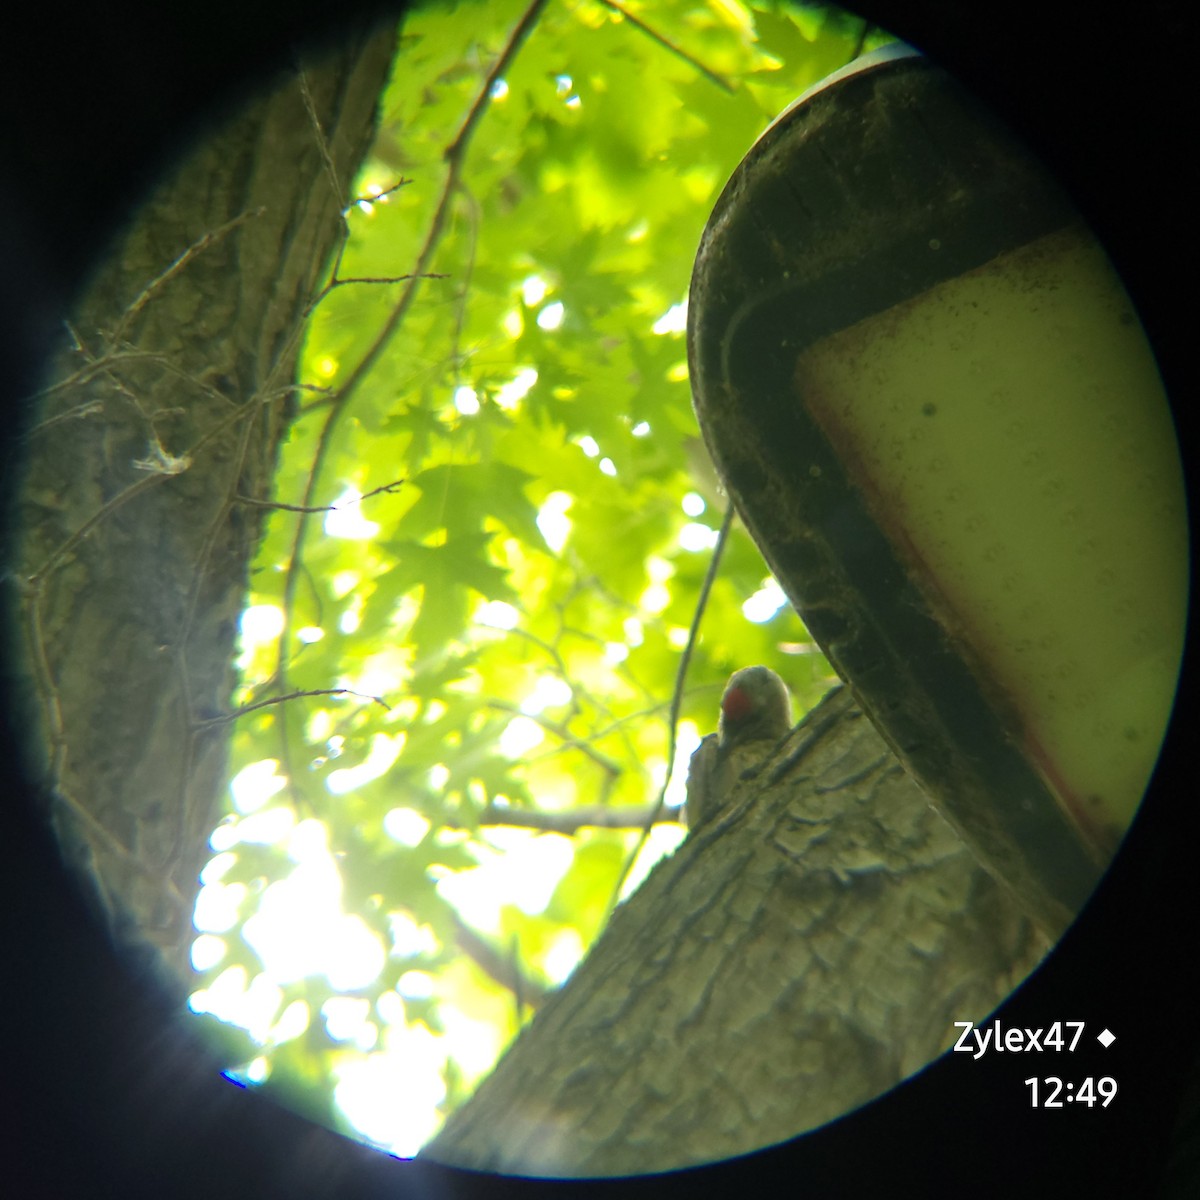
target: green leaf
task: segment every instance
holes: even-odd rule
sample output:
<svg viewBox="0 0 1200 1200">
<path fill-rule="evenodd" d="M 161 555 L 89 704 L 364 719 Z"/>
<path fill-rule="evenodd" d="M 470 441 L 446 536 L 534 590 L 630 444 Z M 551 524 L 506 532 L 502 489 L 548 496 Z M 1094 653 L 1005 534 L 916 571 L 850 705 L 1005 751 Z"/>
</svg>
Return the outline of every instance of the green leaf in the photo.
<svg viewBox="0 0 1200 1200">
<path fill-rule="evenodd" d="M 404 520 L 404 531 L 411 537 L 423 537 L 443 529 L 453 535 L 474 533 L 485 528 L 489 518 L 502 523 L 515 535 L 532 544 L 542 544 L 542 539 L 536 524 L 536 511 L 525 496 L 524 489 L 534 476 L 513 466 L 495 461 L 468 464 L 441 464 L 420 472 L 409 483 L 422 494 Z"/>
<path fill-rule="evenodd" d="M 233 737 L 232 769 L 275 758 L 299 818 L 323 825 L 342 885 L 337 911 L 356 914 L 390 950 L 392 922 L 402 916 L 422 934 L 358 991 L 386 1045 L 385 1012 L 447 1032 L 449 1105 L 463 1098 L 447 1014 L 456 1004 L 489 1006 L 509 1036 L 515 1002 L 481 971 L 464 971 L 445 878 L 487 867 L 511 831 L 474 825 L 486 803 L 501 794 L 515 806 L 560 812 L 575 804 L 647 804 L 668 743 L 664 718 L 710 556 L 680 543 L 698 494 L 712 507 L 699 519 L 715 529 L 725 498 L 687 456 L 698 435 L 686 378 L 684 336 L 652 329 L 687 293 L 696 249 L 716 196 L 750 145 L 782 107 L 847 58 L 862 31 L 859 20 L 810 5 L 660 0 L 636 10 L 660 41 L 596 0 L 546 6 L 491 98 L 480 94 L 526 0 L 470 0 L 411 8 L 357 191 L 409 181 L 368 212 L 352 209 L 341 277 L 386 277 L 411 273 L 434 225 L 450 168 L 445 154 L 477 103 L 479 119 L 433 243 L 429 267 L 448 278 L 421 280 L 401 321 L 335 415 L 328 395 L 355 375 L 386 325 L 406 283 L 340 286 L 319 303 L 306 328 L 300 382 L 309 386 L 281 450 L 275 494 L 298 505 L 312 485 L 317 504 L 403 478 L 399 492 L 365 499 L 354 536 L 327 536 L 321 517 L 311 517 L 298 562 L 291 563 L 298 514 L 268 514 L 246 604 L 291 605 L 287 643 L 247 646 L 244 693 L 271 679 L 290 690 L 348 688 L 384 697 L 390 708 L 351 698 L 307 697 L 242 718 Z M 832 676 L 820 655 L 784 653 L 809 641 L 790 608 L 757 625 L 741 609 L 769 573 L 749 536 L 735 525 L 703 621 L 685 690 L 683 717 L 708 733 L 729 671 L 756 661 L 773 666 L 793 685 L 798 713 L 818 699 Z M 515 939 L 535 975 L 561 938 L 587 946 L 603 928 L 613 887 L 636 835 L 584 830 L 544 912 L 530 915 L 496 882 L 494 936 Z M 256 1048 L 235 1032 L 229 1056 L 262 1055 L 318 1118 L 352 1131 L 333 1100 L 334 1073 L 361 1050 L 328 1038 L 320 1006 L 336 993 L 320 973 L 284 985 L 282 1006 L 303 998 L 311 1014 L 306 1036 Z M 247 887 L 237 917 L 249 920 L 270 885 L 297 872 L 305 839 L 289 833 L 275 845 L 239 844 L 223 882 Z M 235 929 L 208 981 L 235 965 L 252 981 L 264 965 Z M 437 996 L 428 1002 L 387 995 L 406 969 L 433 974 Z M 415 846 L 391 837 L 393 809 L 416 815 Z M 394 764 L 372 777 L 364 769 L 382 745 L 403 746 Z M 362 770 L 359 786 L 330 791 L 333 770 Z M 507 603 L 490 627 L 471 620 L 483 601 Z"/>
</svg>

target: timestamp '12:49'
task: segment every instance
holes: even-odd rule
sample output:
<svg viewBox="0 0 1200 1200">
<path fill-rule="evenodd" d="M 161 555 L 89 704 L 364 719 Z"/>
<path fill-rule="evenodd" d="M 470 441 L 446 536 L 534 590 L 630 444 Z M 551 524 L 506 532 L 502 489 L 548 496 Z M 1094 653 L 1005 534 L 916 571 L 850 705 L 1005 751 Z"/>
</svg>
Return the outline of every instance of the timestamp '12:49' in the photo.
<svg viewBox="0 0 1200 1200">
<path fill-rule="evenodd" d="M 1113 1077 L 1086 1078 L 1078 1085 L 1053 1076 L 1042 1079 L 1034 1077 L 1024 1080 L 1024 1084 L 1031 1089 L 1031 1105 L 1035 1108 L 1062 1108 L 1069 1104 L 1077 1104 L 1092 1108 L 1098 1101 L 1101 1107 L 1107 1107 L 1115 1097 L 1119 1086 Z"/>
</svg>

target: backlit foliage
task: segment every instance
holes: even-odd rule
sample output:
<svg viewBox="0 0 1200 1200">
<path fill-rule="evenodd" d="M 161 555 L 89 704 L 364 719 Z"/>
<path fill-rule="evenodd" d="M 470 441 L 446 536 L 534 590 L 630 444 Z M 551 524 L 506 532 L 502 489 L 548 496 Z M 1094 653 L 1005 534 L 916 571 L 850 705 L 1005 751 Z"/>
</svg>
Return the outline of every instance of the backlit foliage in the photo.
<svg viewBox="0 0 1200 1200">
<path fill-rule="evenodd" d="M 412 1153 L 491 1065 L 546 990 L 559 985 L 602 928 L 624 869 L 667 779 L 670 699 L 726 502 L 699 441 L 687 380 L 683 306 L 700 233 L 723 184 L 755 138 L 798 93 L 885 37 L 844 12 L 719 0 L 658 0 L 623 8 L 593 0 L 553 0 L 528 14 L 521 3 L 491 1 L 421 8 L 406 19 L 374 146 L 354 186 L 345 249 L 310 317 L 295 416 L 278 468 L 276 495 L 283 507 L 270 515 L 242 622 L 242 716 L 236 728 L 229 816 L 217 831 L 198 911 L 196 1008 L 250 1031 L 230 1052 L 242 1079 L 283 1083 L 305 1110 L 402 1154 Z M 684 836 L 675 816 L 690 750 L 713 727 L 722 681 L 738 666 L 766 662 L 789 681 L 800 713 L 824 692 L 832 673 L 775 587 L 748 535 L 733 526 L 686 678 L 672 787 L 627 887 Z M 625 828 L 573 827 L 581 810 L 628 810 Z"/>
</svg>

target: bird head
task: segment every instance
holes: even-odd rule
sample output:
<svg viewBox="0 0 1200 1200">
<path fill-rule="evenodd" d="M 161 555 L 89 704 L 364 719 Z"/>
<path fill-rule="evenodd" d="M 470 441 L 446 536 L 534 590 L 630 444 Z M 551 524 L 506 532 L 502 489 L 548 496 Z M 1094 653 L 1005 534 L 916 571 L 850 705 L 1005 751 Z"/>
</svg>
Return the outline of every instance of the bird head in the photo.
<svg viewBox="0 0 1200 1200">
<path fill-rule="evenodd" d="M 779 740 L 791 726 L 790 696 L 782 678 L 765 666 L 753 666 L 736 671 L 730 679 L 722 696 L 719 729 L 722 745 L 752 740 Z"/>
</svg>

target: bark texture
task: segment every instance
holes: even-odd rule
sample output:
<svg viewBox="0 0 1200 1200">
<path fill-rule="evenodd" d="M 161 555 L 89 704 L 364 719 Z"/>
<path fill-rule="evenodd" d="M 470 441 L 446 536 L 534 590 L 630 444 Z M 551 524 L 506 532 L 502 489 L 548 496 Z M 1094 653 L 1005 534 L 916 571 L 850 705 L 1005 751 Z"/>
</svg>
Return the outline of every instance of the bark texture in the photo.
<svg viewBox="0 0 1200 1200">
<path fill-rule="evenodd" d="M 340 212 L 372 133 L 375 104 L 390 64 L 396 36 L 391 28 L 348 35 L 344 47 L 298 67 L 201 143 L 152 195 L 100 266 L 71 318 L 71 342 L 52 366 L 44 399 L 32 416 L 21 510 L 22 648 L 27 662 L 31 752 L 43 767 L 47 805 L 68 861 L 78 867 L 121 943 L 154 946 L 175 977 L 187 973 L 191 911 L 224 780 L 228 724 L 213 721 L 229 711 L 237 620 L 263 510 L 241 502 L 269 496 L 278 444 L 296 400 L 291 389 L 305 313 L 342 226 Z"/>
<path fill-rule="evenodd" d="M 1046 953 L 1048 943 L 939 816 L 845 689 L 835 688 L 749 776 L 744 772 L 719 815 L 695 832 L 617 913 L 576 974 L 551 998 L 490 1076 L 423 1153 L 432 1159 L 472 1168 L 538 1175 L 610 1175 L 668 1170 L 753 1151 L 834 1119 L 890 1089 L 952 1044 L 955 1020 L 979 1020 L 994 1008 Z"/>
</svg>

